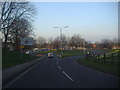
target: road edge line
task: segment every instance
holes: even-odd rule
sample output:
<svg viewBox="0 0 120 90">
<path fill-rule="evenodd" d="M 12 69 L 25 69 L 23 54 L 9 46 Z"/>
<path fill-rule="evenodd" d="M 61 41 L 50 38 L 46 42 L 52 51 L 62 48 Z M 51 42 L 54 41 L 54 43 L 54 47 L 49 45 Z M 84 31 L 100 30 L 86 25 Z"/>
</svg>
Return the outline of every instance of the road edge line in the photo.
<svg viewBox="0 0 120 90">
<path fill-rule="evenodd" d="M 19 75 L 14 79 L 5 86 L 3 87 L 6 88 L 8 87 L 18 79 L 24 75 L 26 73 L 32 69 L 40 63 L 35 63 L 37 64 L 33 64 L 33 67 L 31 64 L 30 68 L 29 68 Z M 42 60 L 44 58 L 43 56 Z"/>
</svg>

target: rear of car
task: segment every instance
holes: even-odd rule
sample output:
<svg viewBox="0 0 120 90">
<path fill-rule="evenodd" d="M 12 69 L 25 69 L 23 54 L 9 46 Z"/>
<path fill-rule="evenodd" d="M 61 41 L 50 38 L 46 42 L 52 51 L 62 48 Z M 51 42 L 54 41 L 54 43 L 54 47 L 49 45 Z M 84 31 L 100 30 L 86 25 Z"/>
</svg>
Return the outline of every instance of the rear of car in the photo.
<svg viewBox="0 0 120 90">
<path fill-rule="evenodd" d="M 48 58 L 53 58 L 54 57 L 52 52 L 49 52 L 48 54 Z"/>
</svg>

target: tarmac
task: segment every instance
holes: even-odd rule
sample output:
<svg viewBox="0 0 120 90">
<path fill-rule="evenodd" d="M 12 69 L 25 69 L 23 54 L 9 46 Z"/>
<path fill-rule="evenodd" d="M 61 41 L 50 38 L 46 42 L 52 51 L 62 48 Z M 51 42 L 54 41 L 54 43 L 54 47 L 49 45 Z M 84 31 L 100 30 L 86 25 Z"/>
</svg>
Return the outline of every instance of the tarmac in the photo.
<svg viewBox="0 0 120 90">
<path fill-rule="evenodd" d="M 37 64 L 37 62 L 38 62 L 45 57 L 45 55 L 41 57 L 34 60 L 32 60 L 28 62 L 14 66 L 15 67 L 8 68 L 4 70 L 2 70 L 2 86 L 3 84 L 2 88 L 3 87 L 8 83 L 11 82 L 9 81 L 16 77 L 21 73 L 23 72 L 31 66 L 35 64 Z"/>
</svg>

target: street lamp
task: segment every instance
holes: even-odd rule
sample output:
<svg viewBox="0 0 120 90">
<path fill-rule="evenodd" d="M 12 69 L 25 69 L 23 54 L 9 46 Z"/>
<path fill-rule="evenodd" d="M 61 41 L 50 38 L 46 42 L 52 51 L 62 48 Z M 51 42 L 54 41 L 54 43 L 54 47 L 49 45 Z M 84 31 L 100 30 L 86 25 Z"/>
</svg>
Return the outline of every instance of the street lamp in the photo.
<svg viewBox="0 0 120 90">
<path fill-rule="evenodd" d="M 62 49 L 62 28 L 68 28 L 68 26 L 64 26 L 66 27 L 53 27 L 55 28 L 59 28 L 60 29 L 60 33 L 61 41 L 61 54 L 59 55 L 62 55 L 63 54 Z"/>
<path fill-rule="evenodd" d="M 84 51 L 85 47 L 85 41 L 83 37 L 82 42 L 82 52 L 84 55 L 85 51 L 85 49 Z"/>
</svg>

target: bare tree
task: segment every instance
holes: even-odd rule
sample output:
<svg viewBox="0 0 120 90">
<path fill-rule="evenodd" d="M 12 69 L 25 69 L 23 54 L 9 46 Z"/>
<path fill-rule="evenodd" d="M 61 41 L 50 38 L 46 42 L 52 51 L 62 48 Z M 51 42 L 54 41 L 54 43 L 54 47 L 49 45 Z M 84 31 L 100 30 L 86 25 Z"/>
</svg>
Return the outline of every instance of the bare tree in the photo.
<svg viewBox="0 0 120 90">
<path fill-rule="evenodd" d="M 62 47 L 65 48 L 66 47 L 68 43 L 67 38 L 65 35 L 62 35 Z"/>
<path fill-rule="evenodd" d="M 113 47 L 117 49 L 119 49 L 119 45 L 118 41 L 119 43 L 118 38 L 113 38 L 112 43 L 112 47 Z"/>
<path fill-rule="evenodd" d="M 108 49 L 112 49 L 112 41 L 109 39 L 103 39 L 101 40 L 102 46 L 102 47 Z"/>
<path fill-rule="evenodd" d="M 8 40 L 14 44 L 12 45 L 14 45 L 16 50 L 19 50 L 20 42 L 21 38 L 28 37 L 29 35 L 32 31 L 32 27 L 30 23 L 31 22 L 29 22 L 25 19 L 19 19 L 15 18 L 17 19 L 13 21 L 14 23 L 13 25 L 12 23 L 11 29 L 10 27 L 8 38 L 9 36 Z"/>
<path fill-rule="evenodd" d="M 117 38 L 113 38 L 112 42 L 113 42 L 114 45 L 117 45 L 118 43 L 118 39 Z"/>
<path fill-rule="evenodd" d="M 1 29 L 3 33 L 4 37 L 4 47 L 6 48 L 7 43 L 8 39 L 8 35 L 10 34 L 10 30 L 14 23 L 15 23 L 16 17 L 17 19 L 26 18 L 28 21 L 29 19 L 30 21 L 32 14 L 33 16 L 36 11 L 34 7 L 32 6 L 27 2 L 2 2 L 1 7 L 1 12 L 2 10 L 1 15 Z"/>
<path fill-rule="evenodd" d="M 39 48 L 43 48 L 46 42 L 46 39 L 42 37 L 39 36 L 36 41 Z"/>
<path fill-rule="evenodd" d="M 49 38 L 47 41 L 47 47 L 51 49 L 52 47 L 53 49 L 53 45 L 54 41 L 53 38 Z"/>
<path fill-rule="evenodd" d="M 69 42 L 70 46 L 77 48 L 76 49 L 79 47 L 82 47 L 84 39 L 79 36 L 81 35 L 78 34 L 76 34 L 72 36 L 70 40 L 70 44 Z"/>
<path fill-rule="evenodd" d="M 53 42 L 53 48 L 57 48 L 56 49 L 60 48 L 60 46 L 61 42 L 60 37 L 56 37 Z"/>
<path fill-rule="evenodd" d="M 65 49 L 70 49 L 70 37 L 68 36 L 69 37 L 65 37 L 65 44 L 64 45 Z"/>
</svg>

